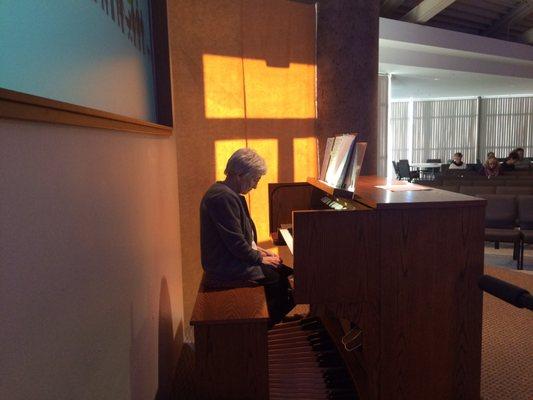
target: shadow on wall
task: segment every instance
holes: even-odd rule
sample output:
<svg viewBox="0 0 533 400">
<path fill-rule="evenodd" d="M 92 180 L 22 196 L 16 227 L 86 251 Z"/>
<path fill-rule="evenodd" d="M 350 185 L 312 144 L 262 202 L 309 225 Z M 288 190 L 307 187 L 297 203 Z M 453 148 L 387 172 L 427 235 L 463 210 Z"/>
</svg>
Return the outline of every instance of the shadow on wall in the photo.
<svg viewBox="0 0 533 400">
<path fill-rule="evenodd" d="M 174 335 L 171 304 L 167 280 L 164 276 L 161 281 L 158 320 L 158 356 L 157 360 L 158 382 L 155 400 L 165 400 L 170 399 L 172 388 L 172 381 L 176 368 L 180 350 L 183 340 L 183 327 L 181 321 Z M 146 374 L 146 370 L 152 367 L 145 361 L 151 359 L 152 350 L 149 340 L 151 334 L 150 323 L 146 320 L 139 331 L 134 336 L 133 321 L 133 309 L 131 309 L 132 333 L 130 353 L 130 386 L 131 400 L 145 400 L 154 396 L 150 389 L 151 385 L 142 384 L 142 379 Z"/>
<path fill-rule="evenodd" d="M 180 350 L 183 342 L 183 326 L 181 321 L 174 336 L 172 317 L 171 303 L 166 278 L 162 277 L 161 286 L 159 309 L 158 338 L 158 389 L 155 398 L 157 400 L 165 400 L 170 398 L 172 389 L 172 383 L 176 368 Z"/>
<path fill-rule="evenodd" d="M 169 9 L 175 124 L 177 135 L 178 172 L 185 320 L 188 325 L 202 273 L 199 248 L 199 205 L 202 195 L 214 181 L 222 179 L 226 161 L 236 149 L 247 146 L 255 149 L 267 160 L 268 172 L 248 198 L 252 216 L 258 228 L 259 241 L 268 240 L 268 182 L 303 181 L 309 176 L 316 176 L 317 164 L 315 125 L 315 15 L 313 6 L 284 0 L 272 0 L 267 2 L 223 0 L 182 0 L 169 4 Z"/>
</svg>

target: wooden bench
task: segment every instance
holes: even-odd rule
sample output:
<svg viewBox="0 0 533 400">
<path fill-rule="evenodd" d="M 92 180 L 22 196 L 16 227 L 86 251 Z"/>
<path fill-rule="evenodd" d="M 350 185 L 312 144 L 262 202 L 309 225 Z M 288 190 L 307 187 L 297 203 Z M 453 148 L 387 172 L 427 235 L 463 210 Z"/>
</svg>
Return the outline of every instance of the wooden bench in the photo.
<svg viewBox="0 0 533 400">
<path fill-rule="evenodd" d="M 263 286 L 244 287 L 222 290 L 209 290 L 204 287 L 202 279 L 190 323 L 194 328 L 196 361 L 195 368 L 197 391 L 202 399 L 269 399 L 268 389 L 268 310 Z"/>
</svg>

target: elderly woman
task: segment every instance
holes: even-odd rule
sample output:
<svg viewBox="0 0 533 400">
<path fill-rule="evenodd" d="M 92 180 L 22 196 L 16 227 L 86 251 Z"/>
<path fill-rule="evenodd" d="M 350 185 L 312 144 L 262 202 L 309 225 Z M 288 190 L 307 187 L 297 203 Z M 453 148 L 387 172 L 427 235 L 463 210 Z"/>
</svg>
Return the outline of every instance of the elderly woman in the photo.
<svg viewBox="0 0 533 400">
<path fill-rule="evenodd" d="M 224 181 L 214 183 L 206 192 L 201 202 L 200 209 L 201 239 L 201 257 L 205 275 L 204 285 L 213 288 L 227 288 L 241 286 L 252 283 L 264 285 L 271 323 L 278 323 L 294 305 L 287 277 L 289 268 L 283 265 L 279 256 L 258 246 L 255 226 L 251 219 L 244 195 L 256 188 L 260 179 L 266 172 L 265 160 L 252 149 L 243 148 L 238 150 L 229 158 L 225 171 L 226 177 Z"/>
</svg>

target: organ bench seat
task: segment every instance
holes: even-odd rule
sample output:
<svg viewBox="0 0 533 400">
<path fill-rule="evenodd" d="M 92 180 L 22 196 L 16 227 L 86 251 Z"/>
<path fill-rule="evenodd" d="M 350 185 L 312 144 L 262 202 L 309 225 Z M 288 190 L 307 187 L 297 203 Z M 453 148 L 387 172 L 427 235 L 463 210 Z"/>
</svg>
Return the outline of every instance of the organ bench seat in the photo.
<svg viewBox="0 0 533 400">
<path fill-rule="evenodd" d="M 267 338 L 268 320 L 268 310 L 263 286 L 243 287 L 221 290 L 210 290 L 205 287 L 202 279 L 190 323 L 194 326 L 195 348 L 195 374 L 197 391 L 201 399 L 268 399 L 268 342 Z"/>
</svg>

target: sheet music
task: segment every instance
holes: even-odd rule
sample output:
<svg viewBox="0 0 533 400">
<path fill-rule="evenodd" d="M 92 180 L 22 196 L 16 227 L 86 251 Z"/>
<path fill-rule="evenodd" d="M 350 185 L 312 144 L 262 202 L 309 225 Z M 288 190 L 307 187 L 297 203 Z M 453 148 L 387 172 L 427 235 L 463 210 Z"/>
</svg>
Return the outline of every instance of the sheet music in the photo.
<svg viewBox="0 0 533 400">
<path fill-rule="evenodd" d="M 323 161 L 321 170 L 320 171 L 319 179 L 323 181 L 327 180 L 326 179 L 326 173 L 330 162 L 333 145 L 333 144 L 335 140 L 336 139 L 333 137 L 327 138 L 326 147 L 326 148 Z"/>
<path fill-rule="evenodd" d="M 286 243 L 288 248 L 292 255 L 293 253 L 293 238 L 291 234 L 288 229 L 286 229 L 280 228 L 279 231 L 281 234 Z"/>
</svg>

